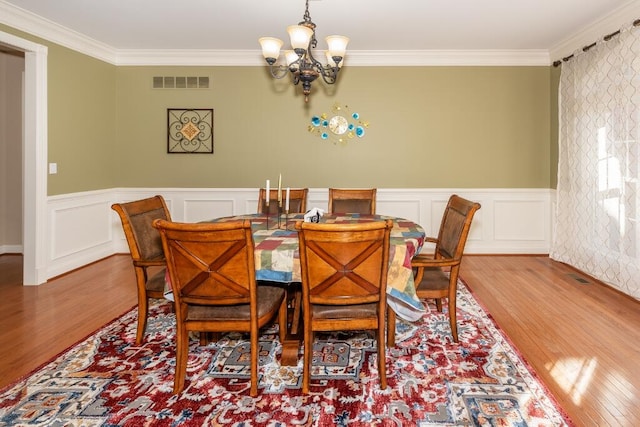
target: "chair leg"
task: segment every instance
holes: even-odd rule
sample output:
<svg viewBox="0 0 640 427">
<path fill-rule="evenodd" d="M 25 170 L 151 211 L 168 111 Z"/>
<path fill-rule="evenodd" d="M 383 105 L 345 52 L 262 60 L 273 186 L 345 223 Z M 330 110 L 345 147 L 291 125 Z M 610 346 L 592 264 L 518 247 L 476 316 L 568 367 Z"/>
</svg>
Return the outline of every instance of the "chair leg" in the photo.
<svg viewBox="0 0 640 427">
<path fill-rule="evenodd" d="M 378 356 L 378 366 L 380 381 L 380 388 L 383 390 L 387 388 L 386 369 L 386 356 L 385 333 L 386 326 L 384 322 L 380 322 L 378 329 L 377 346 Z"/>
<path fill-rule="evenodd" d="M 220 340 L 221 334 L 220 332 L 200 332 L 199 338 L 199 342 L 201 346 L 205 346 L 212 342 L 216 342 Z"/>
<path fill-rule="evenodd" d="M 438 312 L 442 312 L 443 311 L 442 304 L 442 299 L 440 298 L 436 298 L 435 301 Z"/>
<path fill-rule="evenodd" d="M 177 325 L 176 336 L 176 362 L 174 380 L 174 386 L 173 393 L 176 394 L 180 393 L 184 388 L 188 356 L 189 344 L 189 335 L 187 330 L 181 325 Z"/>
<path fill-rule="evenodd" d="M 305 318 L 304 335 L 304 342 L 303 365 L 303 376 L 302 391 L 305 395 L 309 393 L 310 374 L 310 366 L 312 361 L 313 345 L 313 332 L 306 322 L 307 318 Z"/>
<path fill-rule="evenodd" d="M 449 314 L 450 326 L 454 342 L 457 343 L 459 342 L 457 327 L 456 308 L 456 298 L 449 298 L 449 304 L 448 308 Z"/>
<path fill-rule="evenodd" d="M 390 347 L 395 347 L 396 325 L 396 314 L 394 310 L 387 306 L 387 347 L 392 348 Z"/>
<path fill-rule="evenodd" d="M 250 353 L 250 364 L 251 362 L 250 371 L 250 397 L 256 397 L 258 393 L 258 360 L 259 350 L 258 331 L 252 328 L 250 339 L 250 344 L 251 348 Z"/>
<path fill-rule="evenodd" d="M 136 345 L 141 345 L 142 343 L 146 328 L 147 319 L 148 313 L 148 299 L 146 296 L 139 293 L 138 298 L 138 318 L 136 336 Z"/>
</svg>

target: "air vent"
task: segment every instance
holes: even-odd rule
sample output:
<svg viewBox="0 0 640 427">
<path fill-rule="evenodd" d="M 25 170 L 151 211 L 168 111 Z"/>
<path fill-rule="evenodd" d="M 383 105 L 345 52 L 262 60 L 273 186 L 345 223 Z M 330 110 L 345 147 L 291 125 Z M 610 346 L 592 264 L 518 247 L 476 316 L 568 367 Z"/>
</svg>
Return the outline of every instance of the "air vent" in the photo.
<svg viewBox="0 0 640 427">
<path fill-rule="evenodd" d="M 194 77 L 170 76 L 155 76 L 153 79 L 153 89 L 209 89 L 210 83 L 210 79 L 208 76 Z"/>
<path fill-rule="evenodd" d="M 589 284 L 590 282 L 590 281 L 579 275 L 571 273 L 569 273 L 568 276 L 572 278 L 574 280 L 580 283 L 585 284 Z"/>
</svg>

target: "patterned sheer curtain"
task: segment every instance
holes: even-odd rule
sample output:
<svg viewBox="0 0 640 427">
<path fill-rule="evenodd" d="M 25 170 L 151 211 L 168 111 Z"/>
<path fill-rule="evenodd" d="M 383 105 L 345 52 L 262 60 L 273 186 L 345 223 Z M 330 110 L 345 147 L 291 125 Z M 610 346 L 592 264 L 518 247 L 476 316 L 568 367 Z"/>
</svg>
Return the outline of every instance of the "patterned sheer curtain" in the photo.
<svg viewBox="0 0 640 427">
<path fill-rule="evenodd" d="M 550 257 L 573 266 L 640 300 L 640 47 L 640 27 L 629 24 L 608 41 L 602 40 L 586 52 L 577 54 L 570 60 L 562 64 L 560 83 L 560 123 L 557 204 L 555 216 L 555 235 Z"/>
</svg>

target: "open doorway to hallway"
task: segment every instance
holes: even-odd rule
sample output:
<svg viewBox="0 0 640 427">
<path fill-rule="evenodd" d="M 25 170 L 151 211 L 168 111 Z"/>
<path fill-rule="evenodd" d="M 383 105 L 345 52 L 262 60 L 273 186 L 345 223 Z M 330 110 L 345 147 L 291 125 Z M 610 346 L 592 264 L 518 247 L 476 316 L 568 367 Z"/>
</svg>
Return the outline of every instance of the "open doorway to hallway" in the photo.
<svg viewBox="0 0 640 427">
<path fill-rule="evenodd" d="M 23 255 L 23 247 L 23 125 L 24 87 L 23 82 L 25 67 L 25 61 L 24 52 L 0 45 L 0 217 L 0 255 L 4 254 Z M 0 261 L 0 276 L 4 277 L 14 273 L 15 263 L 11 263 L 11 271 L 5 271 L 8 264 Z M 22 256 L 11 257 L 19 260 L 22 268 Z M 19 280 L 22 282 L 22 273 Z"/>
<path fill-rule="evenodd" d="M 0 287 L 12 286 L 17 285 L 22 285 L 22 270 L 23 266 L 22 259 L 22 255 L 18 254 L 6 254 L 4 255 L 0 255 Z"/>
<path fill-rule="evenodd" d="M 38 285 L 46 282 L 48 261 L 47 223 L 47 180 L 46 167 L 48 154 L 47 119 L 48 106 L 47 97 L 47 60 L 48 48 L 43 45 L 0 31 L 0 46 L 8 50 L 21 52 L 24 56 L 24 76 L 21 87 L 23 105 L 21 122 L 16 125 L 22 127 L 22 139 L 21 143 L 22 155 L 21 162 L 22 182 L 21 186 L 22 224 L 21 230 L 22 236 L 23 285 Z"/>
</svg>

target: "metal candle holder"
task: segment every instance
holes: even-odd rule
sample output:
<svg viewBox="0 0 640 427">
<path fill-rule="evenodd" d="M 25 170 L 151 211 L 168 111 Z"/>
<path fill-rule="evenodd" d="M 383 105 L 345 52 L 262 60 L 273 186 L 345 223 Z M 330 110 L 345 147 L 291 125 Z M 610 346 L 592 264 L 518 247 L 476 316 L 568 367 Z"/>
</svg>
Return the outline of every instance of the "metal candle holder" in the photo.
<svg viewBox="0 0 640 427">
<path fill-rule="evenodd" d="M 277 202 L 277 223 L 276 228 L 281 229 L 283 224 L 282 223 L 282 215 L 284 212 L 284 229 L 288 229 L 288 223 L 289 209 L 283 210 L 281 202 Z M 265 203 L 266 209 L 266 230 L 270 229 L 270 215 L 271 217 L 270 211 L 268 198 Z"/>
</svg>

